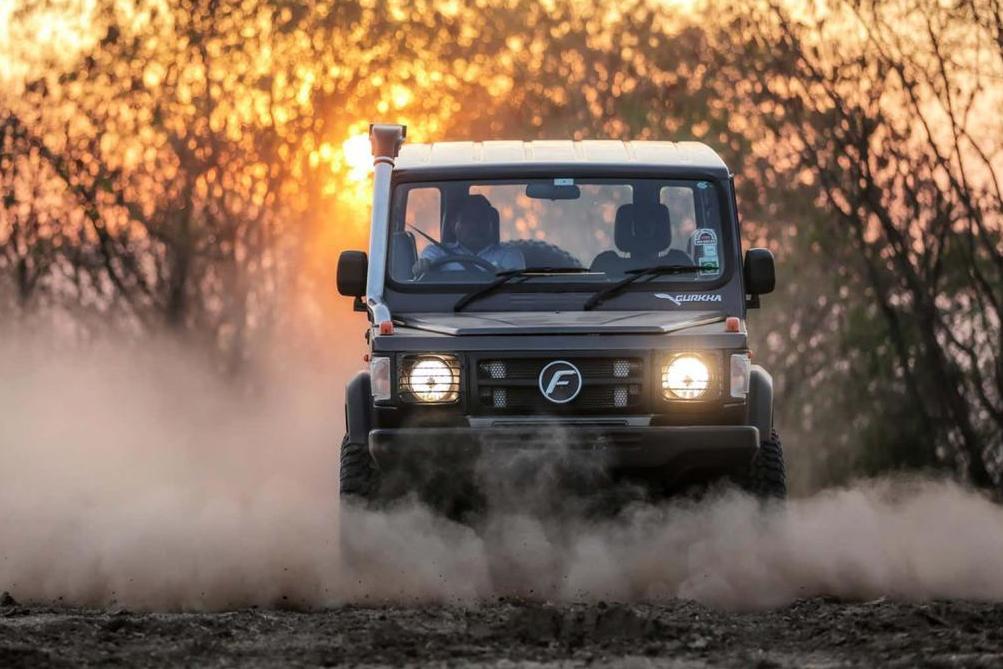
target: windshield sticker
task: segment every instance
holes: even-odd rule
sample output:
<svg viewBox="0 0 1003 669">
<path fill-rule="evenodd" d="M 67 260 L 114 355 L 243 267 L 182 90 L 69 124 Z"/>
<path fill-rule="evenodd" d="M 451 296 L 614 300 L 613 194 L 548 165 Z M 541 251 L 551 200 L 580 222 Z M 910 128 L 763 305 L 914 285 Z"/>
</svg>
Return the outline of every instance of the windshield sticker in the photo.
<svg viewBox="0 0 1003 669">
<path fill-rule="evenodd" d="M 705 228 L 696 230 L 693 234 L 693 243 L 695 246 L 708 245 L 717 245 L 717 237 L 716 233 L 713 229 Z"/>
<path fill-rule="evenodd" d="M 703 228 L 695 231 L 691 237 L 695 261 L 699 267 L 699 277 L 715 276 L 719 272 L 720 262 L 718 255 L 717 234 L 713 229 Z"/>
<path fill-rule="evenodd" d="M 697 183 L 697 188 L 698 188 L 702 190 L 706 189 L 709 187 L 709 183 L 704 181 L 701 181 Z"/>
<path fill-rule="evenodd" d="M 694 302 L 699 303 L 717 303 L 722 302 L 722 294 L 705 294 L 687 293 L 679 294 L 657 293 L 653 295 L 657 298 L 668 300 L 681 307 L 684 303 Z"/>
<path fill-rule="evenodd" d="M 714 276 L 719 273 L 720 263 L 717 253 L 716 245 L 708 246 L 697 247 L 698 251 L 698 256 L 696 260 L 700 268 L 698 276 L 703 277 L 710 276 Z"/>
<path fill-rule="evenodd" d="M 574 185 L 574 178 L 554 178 L 554 186 L 570 186 Z"/>
</svg>

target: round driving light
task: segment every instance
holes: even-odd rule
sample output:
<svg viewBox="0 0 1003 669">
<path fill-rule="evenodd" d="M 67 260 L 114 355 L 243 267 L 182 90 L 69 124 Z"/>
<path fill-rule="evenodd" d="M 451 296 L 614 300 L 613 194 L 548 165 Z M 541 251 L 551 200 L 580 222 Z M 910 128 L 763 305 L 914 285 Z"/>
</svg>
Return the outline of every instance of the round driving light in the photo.
<svg viewBox="0 0 1003 669">
<path fill-rule="evenodd" d="M 710 373 L 706 364 L 698 357 L 691 355 L 683 355 L 672 360 L 664 369 L 662 375 L 662 385 L 667 397 L 689 400 L 700 399 L 707 391 L 710 384 Z"/>
<path fill-rule="evenodd" d="M 449 401 L 455 398 L 457 391 L 456 375 L 453 369 L 442 360 L 434 358 L 426 358 L 418 361 L 411 368 L 408 375 L 408 389 L 417 400 L 425 402 L 438 402 Z"/>
</svg>

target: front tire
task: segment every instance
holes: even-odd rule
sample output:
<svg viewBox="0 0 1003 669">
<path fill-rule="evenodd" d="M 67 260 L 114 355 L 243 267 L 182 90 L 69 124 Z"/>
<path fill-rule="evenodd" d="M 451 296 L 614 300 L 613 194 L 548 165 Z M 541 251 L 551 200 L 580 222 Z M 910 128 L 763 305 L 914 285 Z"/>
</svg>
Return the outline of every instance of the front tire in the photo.
<svg viewBox="0 0 1003 669">
<path fill-rule="evenodd" d="M 784 500 L 787 496 L 787 488 L 785 464 L 782 446 L 777 430 L 771 430 L 770 437 L 760 443 L 760 447 L 750 467 L 743 487 L 753 495 L 762 500 Z"/>
<path fill-rule="evenodd" d="M 378 473 L 366 444 L 352 443 L 346 434 L 341 446 L 340 458 L 339 485 L 340 506 L 338 517 L 338 536 L 342 567 L 348 574 L 357 573 L 366 564 L 364 547 L 359 545 L 365 519 L 358 511 L 370 506 L 378 488 Z"/>
<path fill-rule="evenodd" d="M 347 434 L 342 443 L 340 455 L 340 469 L 339 476 L 341 501 L 353 505 L 367 505 L 374 495 L 377 488 L 377 473 L 367 445 L 350 442 Z"/>
</svg>

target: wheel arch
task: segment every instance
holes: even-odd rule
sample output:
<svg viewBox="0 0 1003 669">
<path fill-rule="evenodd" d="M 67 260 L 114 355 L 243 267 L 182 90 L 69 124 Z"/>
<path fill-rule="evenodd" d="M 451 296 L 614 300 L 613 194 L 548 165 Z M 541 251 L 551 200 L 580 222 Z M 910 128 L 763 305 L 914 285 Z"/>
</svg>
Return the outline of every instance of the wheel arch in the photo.
<svg viewBox="0 0 1003 669">
<path fill-rule="evenodd" d="M 345 394 L 345 411 L 346 433 L 348 441 L 359 444 L 368 444 L 368 436 L 371 424 L 371 382 L 369 372 L 360 372 L 347 383 Z"/>
<path fill-rule="evenodd" d="M 774 401 L 773 378 L 766 369 L 758 365 L 752 365 L 748 401 L 748 423 L 758 428 L 761 440 L 768 439 L 773 428 Z"/>
</svg>

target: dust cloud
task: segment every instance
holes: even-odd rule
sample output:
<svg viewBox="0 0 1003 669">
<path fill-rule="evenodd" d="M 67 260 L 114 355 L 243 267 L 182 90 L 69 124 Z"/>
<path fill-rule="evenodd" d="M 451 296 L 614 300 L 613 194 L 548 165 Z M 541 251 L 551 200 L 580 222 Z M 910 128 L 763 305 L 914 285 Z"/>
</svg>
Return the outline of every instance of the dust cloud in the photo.
<svg viewBox="0 0 1003 669">
<path fill-rule="evenodd" d="M 329 369 L 292 364 L 270 366 L 251 392 L 204 370 L 204 365 L 169 346 L 146 345 L 142 351 L 103 344 L 65 354 L 10 340 L 0 346 L 0 587 L 20 601 L 153 609 L 224 609 L 248 606 L 318 607 L 348 603 L 475 603 L 507 595 L 547 600 L 661 600 L 680 597 L 727 609 L 761 609 L 820 594 L 864 601 L 885 596 L 905 599 L 960 598 L 1003 600 L 1003 508 L 955 484 L 922 480 L 875 480 L 766 508 L 733 490 L 720 489 L 699 501 L 683 500 L 656 507 L 637 505 L 615 519 L 588 520 L 564 513 L 552 518 L 522 515 L 515 504 L 489 515 L 477 530 L 449 521 L 414 503 L 403 504 L 384 514 L 351 514 L 357 548 L 367 557 L 352 568 L 342 565 L 338 538 L 337 457 L 343 422 L 341 388 L 352 365 Z"/>
</svg>

